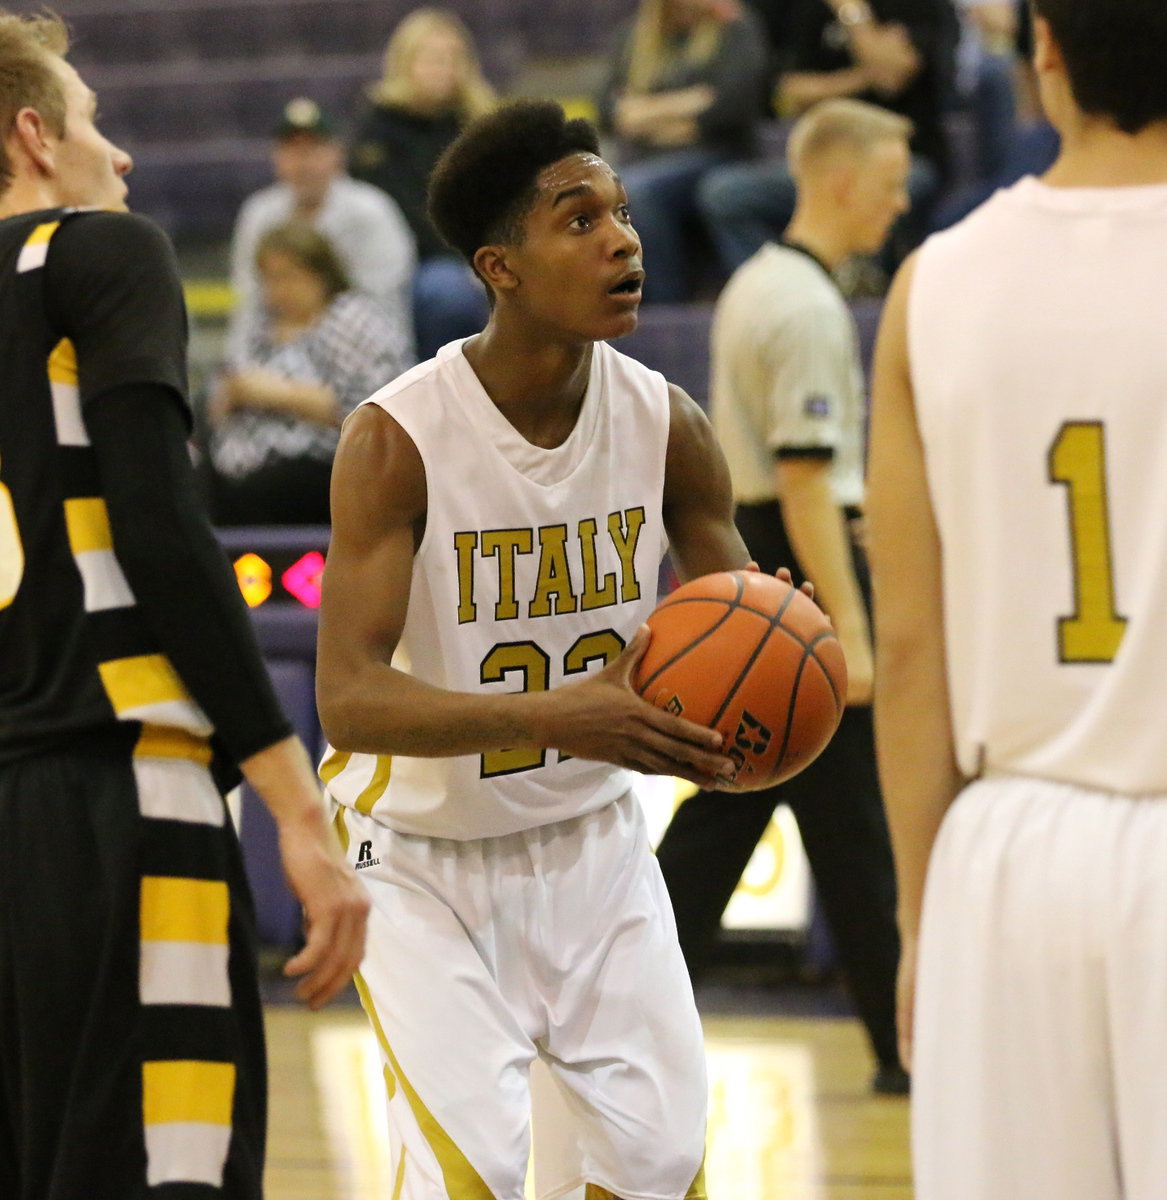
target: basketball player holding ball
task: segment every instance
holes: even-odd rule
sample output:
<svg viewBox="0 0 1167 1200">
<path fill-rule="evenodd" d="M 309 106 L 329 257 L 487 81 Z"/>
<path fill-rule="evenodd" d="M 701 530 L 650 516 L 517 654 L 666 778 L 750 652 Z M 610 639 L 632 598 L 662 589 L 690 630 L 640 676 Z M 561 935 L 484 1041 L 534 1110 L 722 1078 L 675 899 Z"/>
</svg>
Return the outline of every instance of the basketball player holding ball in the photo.
<svg viewBox="0 0 1167 1200">
<path fill-rule="evenodd" d="M 635 771 L 678 776 L 710 788 L 735 770 L 717 733 L 649 705 L 628 684 L 648 640 L 640 628 L 655 605 L 658 566 L 667 543 L 684 578 L 746 566 L 749 557 L 734 525 L 727 468 L 703 414 L 679 388 L 605 344 L 635 328 L 643 269 L 623 186 L 598 153 L 596 130 L 550 103 L 518 102 L 471 124 L 444 155 L 431 180 L 430 209 L 437 229 L 470 262 L 490 293 L 493 311 L 484 333 L 450 345 L 376 394 L 346 422 L 333 475 L 333 537 L 325 574 L 319 645 L 319 709 L 331 747 L 321 767 L 347 854 L 372 899 L 370 946 L 358 983 L 385 1060 L 397 1187 L 402 1200 L 522 1200 L 528 1153 L 529 1067 L 541 1056 L 575 1125 L 561 1158 L 536 1162 L 539 1196 L 671 1200 L 702 1197 L 707 1088 L 701 1031 L 665 890 L 632 788 Z"/>
</svg>

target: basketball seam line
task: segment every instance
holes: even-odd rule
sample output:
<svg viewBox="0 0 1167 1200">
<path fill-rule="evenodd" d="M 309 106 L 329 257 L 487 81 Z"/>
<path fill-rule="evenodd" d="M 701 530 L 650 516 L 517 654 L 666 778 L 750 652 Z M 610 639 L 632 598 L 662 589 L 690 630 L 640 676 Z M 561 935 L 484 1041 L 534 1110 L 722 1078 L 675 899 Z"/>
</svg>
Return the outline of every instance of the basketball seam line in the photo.
<svg viewBox="0 0 1167 1200">
<path fill-rule="evenodd" d="M 742 670 L 738 672 L 734 684 L 725 695 L 722 705 L 713 716 L 710 725 L 715 725 L 725 715 L 725 711 L 737 694 L 737 689 L 741 688 L 742 680 L 748 676 L 750 669 L 754 665 L 774 630 L 779 628 L 786 632 L 790 632 L 782 622 L 782 616 L 794 598 L 794 589 L 790 589 L 782 603 L 782 607 L 767 620 L 767 624 L 771 626 L 759 639 Z M 803 658 L 806 658 L 806 646 L 803 646 Z M 802 642 L 802 638 L 796 638 L 797 642 Z"/>
<path fill-rule="evenodd" d="M 642 696 L 647 699 L 648 688 L 665 671 L 691 650 L 716 632 L 739 606 L 740 597 L 744 588 L 741 580 L 737 579 L 737 595 L 731 599 L 718 599 L 712 602 L 724 604 L 726 608 L 720 618 L 697 638 L 687 644 L 684 648 L 658 667 L 656 671 L 644 681 L 639 690 Z M 709 602 L 709 598 L 694 598 Z M 688 603 L 687 599 L 676 603 Z"/>
</svg>

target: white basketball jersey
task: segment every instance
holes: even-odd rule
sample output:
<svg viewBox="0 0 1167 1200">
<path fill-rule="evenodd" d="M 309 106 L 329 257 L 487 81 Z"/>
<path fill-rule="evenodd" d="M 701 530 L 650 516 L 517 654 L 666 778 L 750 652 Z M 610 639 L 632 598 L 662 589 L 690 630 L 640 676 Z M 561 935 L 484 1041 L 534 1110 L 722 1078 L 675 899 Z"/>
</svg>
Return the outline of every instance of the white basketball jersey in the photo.
<svg viewBox="0 0 1167 1200">
<path fill-rule="evenodd" d="M 408 615 L 394 665 L 435 686 L 461 692 L 507 692 L 551 689 L 615 659 L 655 606 L 659 565 L 666 546 L 662 509 L 670 405 L 665 378 L 601 343 L 594 346 L 590 380 L 575 429 L 562 445 L 550 451 L 531 445 L 494 406 L 457 343 L 453 343 L 370 398 L 398 421 L 415 443 L 424 463 L 428 495 L 425 534 L 414 559 Z M 621 797 L 631 787 L 631 772 L 556 752 L 503 748 L 484 755 L 437 758 L 327 753 L 320 771 L 331 797 L 401 832 L 458 839 L 504 835 L 591 812 Z"/>
<path fill-rule="evenodd" d="M 1162 725 L 1167 698 L 1167 186 L 1114 189 L 1057 189 L 1030 178 L 997 195 L 960 225 L 929 240 L 919 255 L 909 306 L 909 341 L 916 405 L 943 552 L 945 632 L 955 735 L 962 769 L 1015 772 L 1126 793 L 1167 792 L 1167 742 Z"/>
</svg>

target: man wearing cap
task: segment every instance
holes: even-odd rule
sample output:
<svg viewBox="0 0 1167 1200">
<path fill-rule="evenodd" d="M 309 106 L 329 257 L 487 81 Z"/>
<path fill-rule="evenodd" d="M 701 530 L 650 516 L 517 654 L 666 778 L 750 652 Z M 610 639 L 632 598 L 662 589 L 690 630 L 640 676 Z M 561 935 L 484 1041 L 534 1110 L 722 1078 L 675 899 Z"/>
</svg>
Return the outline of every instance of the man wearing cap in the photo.
<svg viewBox="0 0 1167 1200">
<path fill-rule="evenodd" d="M 407 345 L 413 346 L 411 288 L 416 262 L 415 240 L 397 204 L 378 187 L 352 179 L 344 170 L 344 149 L 333 119 L 312 99 L 301 97 L 288 102 L 273 133 L 272 161 L 277 182 L 252 194 L 244 201 L 237 218 L 231 244 L 231 280 L 237 301 L 228 332 L 228 355 L 239 359 L 264 316 L 256 262 L 256 247 L 265 232 L 292 219 L 304 219 L 331 240 L 355 286 L 377 298 L 400 324 Z"/>
</svg>

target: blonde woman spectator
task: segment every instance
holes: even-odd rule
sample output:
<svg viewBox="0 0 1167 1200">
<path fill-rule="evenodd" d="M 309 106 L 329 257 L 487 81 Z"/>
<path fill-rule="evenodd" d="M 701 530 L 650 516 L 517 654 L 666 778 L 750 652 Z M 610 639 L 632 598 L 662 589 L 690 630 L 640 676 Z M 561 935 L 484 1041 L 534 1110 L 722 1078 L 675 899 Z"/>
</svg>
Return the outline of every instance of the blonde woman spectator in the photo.
<svg viewBox="0 0 1167 1200">
<path fill-rule="evenodd" d="M 601 128 L 618 139 L 621 178 L 628 193 L 632 218 L 643 245 L 647 275 L 643 298 L 653 301 L 676 302 L 688 298 L 688 236 L 697 217 L 695 194 L 700 180 L 709 169 L 753 155 L 757 121 L 762 111 L 767 52 L 765 35 L 755 15 L 735 0 L 642 0 L 599 100 Z"/>
<path fill-rule="evenodd" d="M 426 214 L 426 190 L 429 174 L 441 153 L 466 123 L 495 105 L 495 93 L 483 76 L 469 30 L 456 15 L 440 8 L 424 7 L 406 16 L 395 29 L 385 49 L 383 76 L 368 89 L 368 105 L 357 121 L 349 163 L 353 177 L 378 186 L 396 201 L 409 223 L 417 243 L 419 266 L 414 285 L 414 311 L 419 357 L 426 360 L 448 341 L 477 332 L 486 323 L 487 305 L 484 289 L 440 237 Z"/>
</svg>

